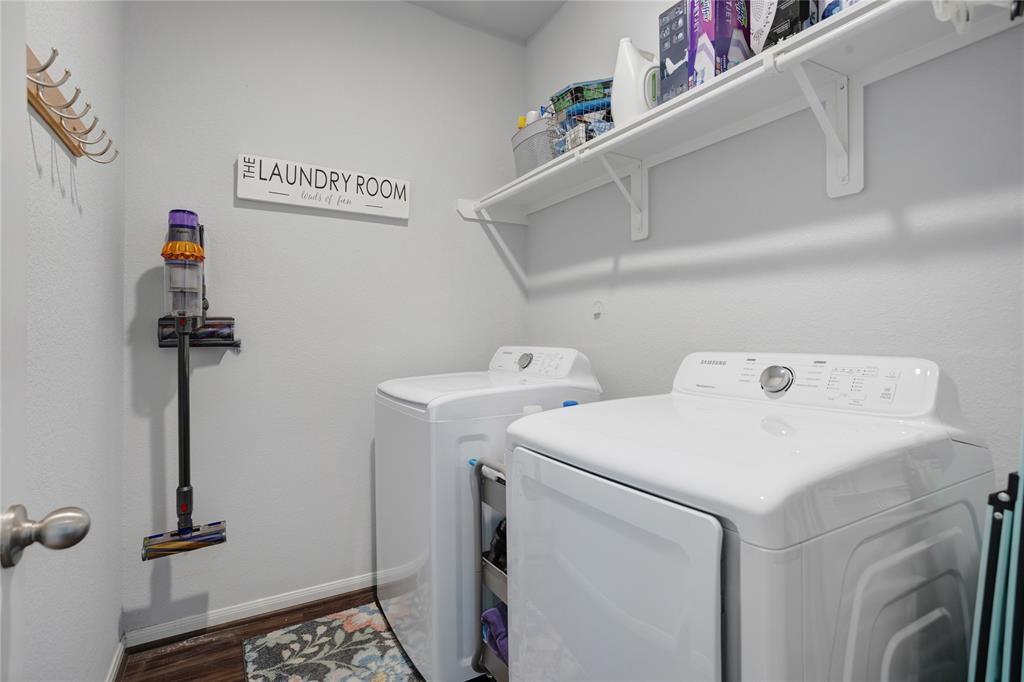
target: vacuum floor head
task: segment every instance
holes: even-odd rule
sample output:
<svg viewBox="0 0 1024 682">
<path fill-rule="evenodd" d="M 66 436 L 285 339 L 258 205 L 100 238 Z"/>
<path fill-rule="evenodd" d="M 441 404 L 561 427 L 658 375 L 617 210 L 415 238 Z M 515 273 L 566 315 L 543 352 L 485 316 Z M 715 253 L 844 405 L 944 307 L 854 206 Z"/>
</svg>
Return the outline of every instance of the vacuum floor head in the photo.
<svg viewBox="0 0 1024 682">
<path fill-rule="evenodd" d="M 182 530 L 176 530 L 145 537 L 143 541 L 142 554 L 142 561 L 154 559 L 190 551 L 226 542 L 226 521 L 219 521 Z"/>
</svg>

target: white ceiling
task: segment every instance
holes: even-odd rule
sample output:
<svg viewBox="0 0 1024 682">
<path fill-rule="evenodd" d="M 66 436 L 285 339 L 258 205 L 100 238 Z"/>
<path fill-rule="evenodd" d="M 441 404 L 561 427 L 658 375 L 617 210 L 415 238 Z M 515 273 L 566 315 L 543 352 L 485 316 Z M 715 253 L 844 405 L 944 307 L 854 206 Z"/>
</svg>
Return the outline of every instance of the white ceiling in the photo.
<svg viewBox="0 0 1024 682">
<path fill-rule="evenodd" d="M 435 0 L 414 0 L 413 4 L 423 7 L 443 16 L 473 28 L 523 44 L 547 22 L 566 0 L 451 0 L 447 1 Z"/>
</svg>

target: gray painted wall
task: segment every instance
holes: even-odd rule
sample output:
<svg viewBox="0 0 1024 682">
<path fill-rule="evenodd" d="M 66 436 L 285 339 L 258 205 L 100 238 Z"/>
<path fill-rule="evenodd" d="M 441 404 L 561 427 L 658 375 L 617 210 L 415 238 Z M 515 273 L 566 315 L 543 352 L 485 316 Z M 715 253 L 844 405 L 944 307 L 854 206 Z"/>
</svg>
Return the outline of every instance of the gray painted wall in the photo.
<svg viewBox="0 0 1024 682">
<path fill-rule="evenodd" d="M 372 581 L 371 455 L 373 396 L 376 384 L 391 377 L 484 367 L 497 345 L 524 341 L 525 297 L 481 227 L 456 217 L 455 199 L 481 194 L 511 177 L 510 126 L 523 101 L 523 46 L 477 32 L 407 3 L 250 3 L 241 12 L 237 3 L 136 3 L 129 8 L 127 56 L 128 143 L 137 152 L 127 159 L 127 286 L 125 518 L 123 536 L 126 624 L 129 630 L 344 579 Z M 176 471 L 175 354 L 154 346 L 154 324 L 163 307 L 160 251 L 168 209 L 180 206 L 196 209 L 209 229 L 208 283 L 211 313 L 237 316 L 242 353 L 205 350 L 193 353 L 193 481 L 197 522 L 228 519 L 228 544 L 172 560 L 140 564 L 138 557 L 141 536 L 173 526 Z M 411 182 L 411 217 L 406 225 L 234 200 L 233 163 L 240 152 L 389 175 Z M 508 233 L 521 251 L 524 234 Z"/>
</svg>

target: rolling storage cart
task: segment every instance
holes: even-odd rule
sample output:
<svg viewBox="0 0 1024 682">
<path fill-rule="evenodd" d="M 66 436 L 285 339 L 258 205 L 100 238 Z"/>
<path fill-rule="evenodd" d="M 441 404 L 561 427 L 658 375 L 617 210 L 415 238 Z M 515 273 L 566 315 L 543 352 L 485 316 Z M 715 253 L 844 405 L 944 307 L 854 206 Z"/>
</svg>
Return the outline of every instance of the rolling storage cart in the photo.
<svg viewBox="0 0 1024 682">
<path fill-rule="evenodd" d="M 506 516 L 506 489 L 504 468 L 491 461 L 481 458 L 474 463 L 473 477 L 474 525 L 474 547 L 479 563 L 475 570 L 476 582 L 475 600 L 478 622 L 486 607 L 488 591 L 507 606 L 507 574 L 488 560 L 484 555 L 482 537 L 485 526 L 486 506 L 502 516 Z M 480 637 L 473 660 L 473 670 L 489 675 L 498 682 L 509 682 L 508 666 Z"/>
</svg>

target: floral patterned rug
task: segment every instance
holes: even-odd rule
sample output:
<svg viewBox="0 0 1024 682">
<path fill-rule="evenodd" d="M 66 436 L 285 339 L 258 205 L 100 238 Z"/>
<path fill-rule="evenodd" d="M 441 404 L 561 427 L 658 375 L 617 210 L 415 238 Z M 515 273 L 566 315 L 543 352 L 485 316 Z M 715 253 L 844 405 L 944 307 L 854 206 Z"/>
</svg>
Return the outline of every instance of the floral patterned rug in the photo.
<svg viewBox="0 0 1024 682">
<path fill-rule="evenodd" d="M 371 603 L 248 639 L 243 643 L 248 682 L 421 682 L 422 679 L 405 656 L 376 604 Z"/>
</svg>

